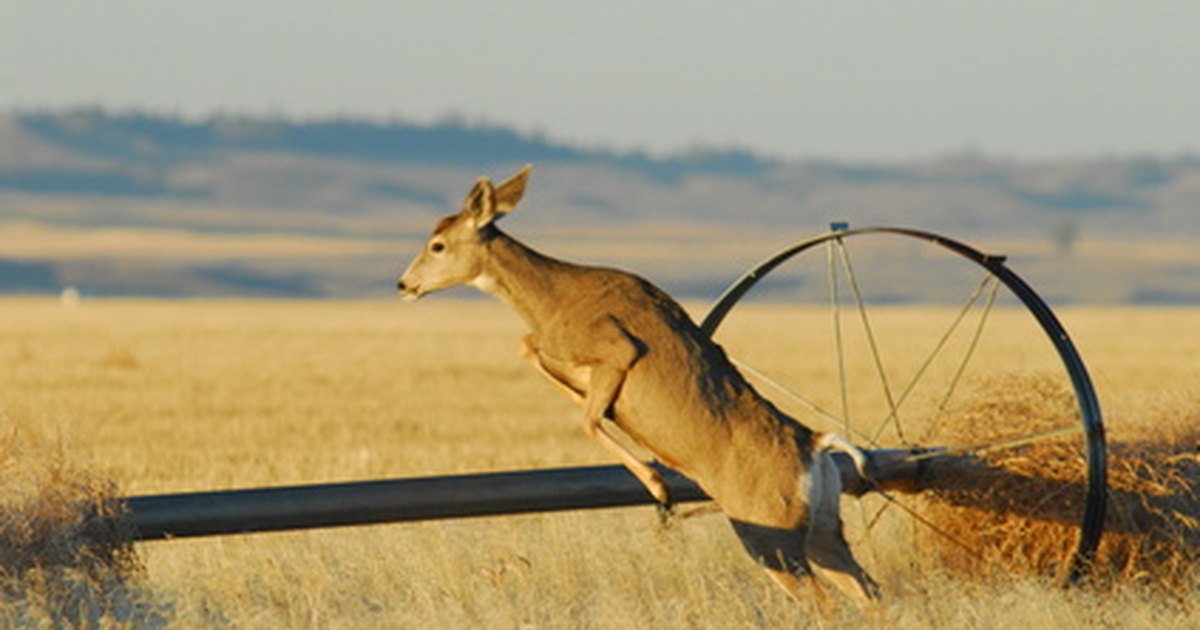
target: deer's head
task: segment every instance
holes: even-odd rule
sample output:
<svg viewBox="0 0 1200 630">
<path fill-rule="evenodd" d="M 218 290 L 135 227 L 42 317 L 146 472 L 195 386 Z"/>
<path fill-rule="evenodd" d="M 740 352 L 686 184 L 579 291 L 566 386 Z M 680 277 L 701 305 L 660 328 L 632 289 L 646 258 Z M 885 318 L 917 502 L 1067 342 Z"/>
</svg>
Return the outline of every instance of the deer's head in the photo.
<svg viewBox="0 0 1200 630">
<path fill-rule="evenodd" d="M 472 283 L 480 277 L 486 252 L 486 242 L 495 234 L 494 221 L 511 211 L 522 198 L 531 169 L 528 165 L 498 187 L 485 177 L 479 178 L 464 200 L 460 212 L 441 219 L 421 250 L 399 279 L 398 289 L 406 300 L 414 300 L 430 292 L 462 284 Z"/>
</svg>

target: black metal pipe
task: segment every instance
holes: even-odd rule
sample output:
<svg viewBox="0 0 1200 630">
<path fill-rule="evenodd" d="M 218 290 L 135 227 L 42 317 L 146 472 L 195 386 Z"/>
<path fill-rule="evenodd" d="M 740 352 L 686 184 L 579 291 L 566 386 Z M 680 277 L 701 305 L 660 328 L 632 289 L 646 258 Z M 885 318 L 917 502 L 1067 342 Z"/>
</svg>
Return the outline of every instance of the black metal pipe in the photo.
<svg viewBox="0 0 1200 630">
<path fill-rule="evenodd" d="M 146 540 L 409 521 L 652 504 L 655 500 L 623 466 L 595 466 L 416 478 L 130 497 L 125 499 L 126 521 L 132 526 L 137 540 Z M 674 471 L 661 468 L 676 503 L 698 501 L 708 498 L 697 486 Z"/>
<path fill-rule="evenodd" d="M 124 499 L 125 522 L 133 528 L 135 541 L 411 521 L 628 506 L 654 504 L 654 498 L 623 466 L 608 465 L 382 480 L 128 497 Z M 869 482 L 860 477 L 850 458 L 842 453 L 830 453 L 841 472 L 844 493 L 859 495 L 878 487 L 900 490 L 915 488 L 920 469 L 908 456 L 916 451 L 875 450 L 865 452 L 877 480 Z M 671 469 L 656 465 L 669 487 L 673 503 L 708 500 L 707 495 L 691 481 Z"/>
</svg>

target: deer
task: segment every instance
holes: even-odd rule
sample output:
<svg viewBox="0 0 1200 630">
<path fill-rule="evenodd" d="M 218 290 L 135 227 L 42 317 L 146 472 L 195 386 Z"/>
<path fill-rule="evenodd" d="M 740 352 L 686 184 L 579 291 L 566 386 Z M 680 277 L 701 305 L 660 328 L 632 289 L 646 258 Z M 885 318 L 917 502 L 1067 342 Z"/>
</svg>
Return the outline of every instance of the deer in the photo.
<svg viewBox="0 0 1200 630">
<path fill-rule="evenodd" d="M 495 223 L 518 206 L 533 168 L 527 165 L 499 186 L 485 176 L 476 180 L 457 213 L 442 218 L 398 281 L 397 288 L 407 302 L 455 285 L 470 285 L 509 304 L 529 329 L 519 342 L 518 354 L 582 409 L 582 429 L 623 464 L 661 505 L 670 507 L 670 491 L 661 474 L 614 437 L 614 427 L 662 463 L 694 481 L 726 516 L 746 551 L 786 593 L 799 600 L 814 592 L 822 602 L 826 596 L 817 575 L 863 607 L 881 597 L 877 584 L 856 561 L 844 537 L 839 508 L 842 480 L 830 451 L 839 449 L 850 455 L 861 472 L 866 465 L 863 453 L 838 434 L 816 432 L 780 410 L 745 381 L 722 348 L 698 327 L 680 304 L 643 277 L 616 269 L 570 263 L 540 253 L 503 232 Z"/>
</svg>

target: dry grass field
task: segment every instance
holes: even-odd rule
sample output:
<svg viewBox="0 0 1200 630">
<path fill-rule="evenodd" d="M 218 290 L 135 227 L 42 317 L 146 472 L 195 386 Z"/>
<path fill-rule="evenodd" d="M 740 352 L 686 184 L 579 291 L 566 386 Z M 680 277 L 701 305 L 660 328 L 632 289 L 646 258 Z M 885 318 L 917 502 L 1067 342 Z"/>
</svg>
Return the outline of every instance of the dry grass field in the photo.
<svg viewBox="0 0 1200 630">
<path fill-rule="evenodd" d="M 1107 580 L 1086 589 L 1055 586 L 1055 545 L 1070 547 L 1071 526 L 1028 530 L 1029 545 L 963 561 L 899 508 L 883 509 L 879 498 L 847 499 L 842 506 L 852 546 L 885 591 L 885 602 L 866 616 L 844 601 L 831 617 L 787 598 L 752 564 L 720 516 L 686 519 L 664 530 L 651 507 L 142 543 L 132 546 L 92 544 L 77 515 L 109 509 L 106 496 L 612 462 L 582 434 L 571 404 L 515 356 L 522 324 L 499 303 L 433 298 L 412 306 L 397 302 L 90 301 L 68 309 L 49 299 L 0 299 L 0 626 L 423 628 L 836 627 L 1184 627 L 1200 613 L 1200 584 L 1195 561 L 1200 512 L 1200 334 L 1200 311 L 1180 309 L 1064 309 L 1060 314 L 1092 370 L 1113 444 L 1112 470 L 1122 486 L 1118 542 L 1106 542 Z M 1042 421 L 1071 421 L 1072 404 L 1058 360 L 1027 317 L 1007 306 L 992 313 L 967 370 L 940 412 L 959 362 L 938 359 L 911 388 L 906 387 L 955 308 L 888 307 L 875 313 L 875 331 L 894 396 L 902 395 L 903 438 L 896 433 L 861 332 L 846 318 L 846 402 L 857 443 L 868 432 L 882 445 L 982 440 L 1025 433 Z M 718 336 L 730 351 L 837 415 L 842 404 L 828 308 L 740 305 Z M 1003 455 L 1032 470 L 1078 467 L 1079 451 L 1067 447 L 1010 449 Z M 929 510 L 941 528 L 969 537 L 986 516 Z M 761 390 L 819 429 L 840 429 L 766 383 Z M 962 356 L 970 347 L 969 325 L 946 344 L 945 357 Z M 1137 520 L 1147 497 L 1159 520 Z"/>
</svg>

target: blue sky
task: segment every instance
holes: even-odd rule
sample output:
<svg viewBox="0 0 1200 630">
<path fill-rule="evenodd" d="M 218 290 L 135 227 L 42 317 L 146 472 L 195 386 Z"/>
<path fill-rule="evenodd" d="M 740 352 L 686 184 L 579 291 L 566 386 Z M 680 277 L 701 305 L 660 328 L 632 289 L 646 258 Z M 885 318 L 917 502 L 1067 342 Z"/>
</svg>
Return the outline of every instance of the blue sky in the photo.
<svg viewBox="0 0 1200 630">
<path fill-rule="evenodd" d="M 777 2 L 754 1 L 630 2 L 454 2 L 257 0 L 190 2 L 135 0 L 0 0 L 0 109 L 89 104 L 200 116 L 214 112 L 275 113 L 299 118 L 344 115 L 428 121 L 452 115 L 537 131 L 557 140 L 660 152 L 706 146 L 750 148 L 783 157 L 902 159 L 978 150 L 1001 157 L 1038 158 L 1200 153 L 1200 2 L 1015 1 Z"/>
</svg>

